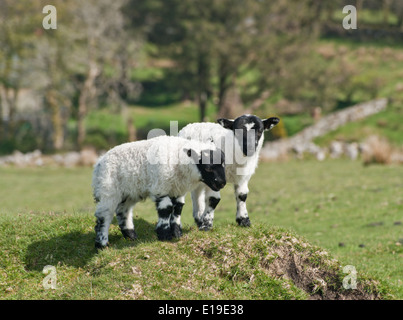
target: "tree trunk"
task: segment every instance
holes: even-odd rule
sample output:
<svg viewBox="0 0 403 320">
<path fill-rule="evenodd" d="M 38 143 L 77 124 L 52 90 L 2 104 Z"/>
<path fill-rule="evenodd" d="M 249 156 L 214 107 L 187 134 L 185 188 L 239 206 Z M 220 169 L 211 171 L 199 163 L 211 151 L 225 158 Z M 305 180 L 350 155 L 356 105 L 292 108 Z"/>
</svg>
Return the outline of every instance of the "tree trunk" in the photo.
<svg viewBox="0 0 403 320">
<path fill-rule="evenodd" d="M 357 18 L 357 23 L 359 23 L 360 19 L 359 20 L 360 16 L 361 11 L 362 13 L 363 4 L 363 0 L 356 0 L 356 4 Z"/>
<path fill-rule="evenodd" d="M 400 3 L 393 9 L 395 9 L 395 13 L 397 16 L 397 26 L 401 32 L 402 30 L 403 32 L 403 4 L 401 3 Z"/>
<path fill-rule="evenodd" d="M 3 140 L 5 137 L 6 131 L 5 133 L 4 120 L 4 116 L 3 111 L 4 113 L 4 103 L 6 103 L 3 93 L 3 85 L 0 85 L 0 140 Z"/>
<path fill-rule="evenodd" d="M 46 92 L 46 99 L 51 115 L 51 119 L 53 130 L 53 134 L 52 139 L 53 149 L 59 151 L 64 147 L 64 138 L 63 121 L 61 113 L 61 109 L 56 96 L 56 92 L 52 89 L 51 89 Z"/>
<path fill-rule="evenodd" d="M 389 22 L 390 6 L 390 0 L 383 0 L 383 25 L 384 27 L 388 27 L 389 26 Z"/>
<path fill-rule="evenodd" d="M 206 113 L 207 97 L 207 93 L 205 92 L 200 92 L 199 97 L 199 103 L 200 117 L 200 121 L 202 122 L 206 121 Z"/>
<path fill-rule="evenodd" d="M 4 128 L 4 137 L 8 138 L 12 138 L 15 132 L 15 121 L 16 109 L 18 93 L 19 89 L 17 88 L 8 88 L 3 85 L 0 88 L 0 92 L 3 108 L 5 105 L 7 106 L 6 111 L 6 121 L 7 125 Z M 2 123 L 3 121 L 3 114 L 1 114 Z"/>
<path fill-rule="evenodd" d="M 14 134 L 15 130 L 15 120 L 17 103 L 18 89 L 16 88 L 10 88 L 7 90 L 9 94 L 9 101 L 8 99 L 9 107 L 9 114 L 10 130 L 11 134 Z"/>
<path fill-rule="evenodd" d="M 136 127 L 135 129 L 133 118 L 130 116 L 129 116 L 127 121 L 128 133 L 128 138 L 131 143 L 131 141 L 135 141 L 137 140 L 137 136 Z"/>
<path fill-rule="evenodd" d="M 244 112 L 244 106 L 238 89 L 236 86 L 236 76 L 234 73 L 232 76 L 231 82 L 226 89 L 223 98 L 222 104 L 220 110 L 217 115 L 218 118 L 229 118 L 233 119 L 243 114 Z"/>
<path fill-rule="evenodd" d="M 217 114 L 217 118 L 226 118 L 233 119 L 243 114 L 244 112 L 243 102 L 242 101 L 238 90 L 235 85 L 232 85 L 226 92 L 223 99 L 223 104 L 221 108 L 219 113 Z"/>
<path fill-rule="evenodd" d="M 79 148 L 81 149 L 83 145 L 83 143 L 86 137 L 85 122 L 85 117 L 87 113 L 87 108 L 86 101 L 87 97 L 86 93 L 82 91 L 79 98 L 78 116 L 77 127 L 77 143 Z"/>
<path fill-rule="evenodd" d="M 206 110 L 208 94 L 209 80 L 209 72 L 208 55 L 205 53 L 200 53 L 199 55 L 197 72 L 198 90 L 198 99 L 200 114 L 200 121 L 202 122 L 206 121 Z"/>
<path fill-rule="evenodd" d="M 271 93 L 269 90 L 262 91 L 258 98 L 255 99 L 249 106 L 245 111 L 245 113 L 249 113 L 252 114 L 258 109 L 262 106 L 265 101 L 265 100 L 269 98 Z"/>
<path fill-rule="evenodd" d="M 93 96 L 95 91 L 94 84 L 95 80 L 99 73 L 99 69 L 94 61 L 90 61 L 87 76 L 79 96 L 78 107 L 78 116 L 77 131 L 78 129 L 77 143 L 80 149 L 82 148 L 86 137 L 85 118 L 88 112 L 88 105 L 89 98 Z"/>
<path fill-rule="evenodd" d="M 0 142 L 3 138 L 3 111 L 2 104 L 3 102 L 0 94 Z"/>
<path fill-rule="evenodd" d="M 363 0 L 356 0 L 356 7 L 357 11 L 360 11 L 362 8 L 363 4 Z"/>
<path fill-rule="evenodd" d="M 218 96 L 217 113 L 220 113 L 221 108 L 223 107 L 224 101 L 224 97 L 228 88 L 231 86 L 228 84 L 229 74 L 225 57 L 220 58 L 219 75 L 219 87 Z"/>
<path fill-rule="evenodd" d="M 403 15 L 400 15 L 399 17 L 398 15 L 397 26 L 399 29 L 400 30 L 402 30 L 403 24 Z"/>
</svg>

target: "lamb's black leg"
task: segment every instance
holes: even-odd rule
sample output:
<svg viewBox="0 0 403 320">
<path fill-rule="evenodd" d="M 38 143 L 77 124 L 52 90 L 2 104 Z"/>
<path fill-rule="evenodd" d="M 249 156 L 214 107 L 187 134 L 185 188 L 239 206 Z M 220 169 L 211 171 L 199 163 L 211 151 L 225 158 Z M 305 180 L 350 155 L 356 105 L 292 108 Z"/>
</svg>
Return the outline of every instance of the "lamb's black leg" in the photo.
<svg viewBox="0 0 403 320">
<path fill-rule="evenodd" d="M 137 239 L 137 234 L 136 234 L 133 222 L 133 211 L 134 203 L 130 202 L 127 198 L 119 204 L 116 210 L 116 214 L 118 223 L 123 236 L 127 239 L 129 240 L 133 240 Z"/>
<path fill-rule="evenodd" d="M 182 197 L 175 198 L 171 198 L 171 200 L 174 206 L 173 211 L 170 218 L 170 226 L 172 234 L 172 236 L 176 238 L 180 238 L 182 236 L 181 215 L 182 210 L 184 205 L 184 201 L 185 197 L 181 196 Z"/>
<path fill-rule="evenodd" d="M 202 217 L 201 218 L 201 223 L 199 226 L 199 230 L 207 231 L 212 229 L 213 225 L 214 215 L 214 211 L 221 199 L 219 190 L 216 192 L 210 189 L 207 189 L 205 197 L 206 201 L 205 208 L 205 210 Z"/>
<path fill-rule="evenodd" d="M 106 206 L 102 206 L 104 205 L 98 203 L 97 208 L 95 213 L 96 219 L 95 231 L 96 235 L 95 244 L 96 249 L 101 249 L 105 248 L 108 244 L 108 239 L 109 227 L 113 217 L 113 210 L 112 210 Z"/>
<path fill-rule="evenodd" d="M 247 183 L 243 183 L 242 185 L 235 185 L 235 188 L 234 188 L 237 205 L 236 222 L 241 226 L 245 227 L 249 227 L 251 224 L 246 206 L 246 202 L 247 196 L 249 191 Z"/>
<path fill-rule="evenodd" d="M 172 201 L 169 196 L 164 196 L 155 199 L 156 206 L 158 213 L 158 222 L 155 230 L 157 234 L 159 240 L 163 241 L 172 239 L 172 234 L 170 224 L 171 215 L 173 212 L 174 207 Z"/>
</svg>

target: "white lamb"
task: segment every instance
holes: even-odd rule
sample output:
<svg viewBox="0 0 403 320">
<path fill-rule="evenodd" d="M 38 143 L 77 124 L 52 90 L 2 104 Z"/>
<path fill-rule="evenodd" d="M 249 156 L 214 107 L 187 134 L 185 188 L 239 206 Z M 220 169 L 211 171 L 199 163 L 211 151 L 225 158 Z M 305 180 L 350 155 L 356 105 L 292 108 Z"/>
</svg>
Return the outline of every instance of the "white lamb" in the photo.
<svg viewBox="0 0 403 320">
<path fill-rule="evenodd" d="M 250 221 L 246 205 L 246 201 L 249 190 L 248 185 L 250 179 L 254 173 L 258 164 L 259 154 L 263 144 L 265 130 L 270 130 L 280 121 L 279 118 L 274 117 L 263 120 L 256 116 L 247 114 L 239 117 L 234 120 L 224 119 L 217 119 L 218 124 L 214 123 L 193 123 L 186 126 L 179 132 L 179 136 L 187 139 L 196 140 L 203 142 L 212 142 L 218 147 L 225 151 L 225 169 L 227 182 L 233 183 L 237 205 L 236 220 L 240 226 L 250 226 Z M 192 192 L 193 216 L 200 230 L 208 230 L 213 227 L 214 211 L 220 200 L 220 192 L 201 184 Z"/>
<path fill-rule="evenodd" d="M 181 237 L 181 228 L 180 217 L 186 193 L 193 190 L 202 181 L 212 189 L 217 191 L 225 186 L 224 153 L 213 145 L 170 136 L 161 136 L 152 139 L 122 144 L 110 150 L 102 157 L 98 161 L 94 167 L 93 178 L 93 190 L 94 198 L 97 203 L 95 215 L 97 219 L 95 229 L 96 233 L 95 248 L 104 248 L 108 243 L 108 235 L 109 227 L 115 212 L 119 226 L 124 237 L 132 240 L 137 237 L 134 228 L 132 214 L 133 207 L 136 203 L 149 197 L 155 202 L 159 217 L 156 229 L 159 240 L 168 240 L 174 237 Z"/>
</svg>

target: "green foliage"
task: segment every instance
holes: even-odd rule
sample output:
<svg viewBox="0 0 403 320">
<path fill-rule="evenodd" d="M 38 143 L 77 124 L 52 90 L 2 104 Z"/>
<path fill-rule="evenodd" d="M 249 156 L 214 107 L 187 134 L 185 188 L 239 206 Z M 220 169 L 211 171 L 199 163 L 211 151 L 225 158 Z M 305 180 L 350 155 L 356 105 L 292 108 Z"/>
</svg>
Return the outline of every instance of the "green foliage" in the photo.
<svg viewBox="0 0 403 320">
<path fill-rule="evenodd" d="M 287 115 L 281 116 L 281 122 L 283 122 L 288 136 L 291 136 L 297 133 L 303 129 L 313 124 L 313 119 L 310 114 L 306 113 L 302 113 L 304 114 L 292 115 Z"/>
<path fill-rule="evenodd" d="M 288 57 L 297 62 L 299 57 L 308 46 L 311 39 L 318 35 L 315 31 L 316 19 L 313 19 L 318 6 L 310 1 L 302 1 L 259 2 L 255 1 L 245 2 L 234 0 L 198 2 L 173 0 L 167 1 L 153 1 L 147 2 L 132 0 L 128 6 L 133 25 L 144 30 L 148 41 L 156 46 L 156 57 L 169 58 L 175 63 L 171 71 L 177 75 L 175 83 L 183 93 L 198 98 L 200 108 L 203 109 L 203 97 L 212 98 L 219 110 L 223 106 L 226 92 L 233 86 L 237 85 L 247 103 L 260 96 L 261 92 L 268 87 L 277 89 L 279 75 L 290 71 Z M 253 77 L 244 77 L 243 72 L 254 73 Z M 243 87 L 235 83 L 238 77 L 242 79 Z"/>
<path fill-rule="evenodd" d="M 7 138 L 0 139 L 0 155 L 5 154 L 9 154 L 16 150 L 24 153 L 32 151 L 38 149 L 46 150 L 46 144 L 37 137 L 31 123 L 27 122 L 18 122 L 14 134 L 14 135 Z"/>
<path fill-rule="evenodd" d="M 142 92 L 135 104 L 152 108 L 160 106 L 168 106 L 175 103 L 179 103 L 187 93 L 189 95 L 190 93 L 185 91 L 182 87 L 177 85 L 182 81 L 172 69 L 172 63 L 168 60 L 168 66 L 163 66 L 157 67 L 144 65 L 134 69 L 131 75 L 132 81 L 140 81 L 142 88 Z"/>
<path fill-rule="evenodd" d="M 78 0 L 56 1 L 59 24 L 65 26 L 53 33 L 37 28 L 43 17 L 41 0 L 16 2 L 5 0 L 0 5 L 1 44 L 0 61 L 0 113 L 11 119 L 9 131 L 0 128 L 0 154 L 9 153 L 16 149 L 24 152 L 39 148 L 44 151 L 76 149 L 79 132 L 89 133 L 82 143 L 94 145 L 98 149 L 104 149 L 127 140 L 127 118 L 116 114 L 128 106 L 129 116 L 133 117 L 139 138 L 144 138 L 147 132 L 155 127 L 168 129 L 170 120 L 178 120 L 181 126 L 201 119 L 199 110 L 203 104 L 203 120 L 214 121 L 225 101 L 226 93 L 235 87 L 239 93 L 240 103 L 258 115 L 274 114 L 282 116 L 283 121 L 265 137 L 270 140 L 291 136 L 312 123 L 309 114 L 313 107 L 321 107 L 324 114 L 376 97 L 389 97 L 397 107 L 403 101 L 402 78 L 402 46 L 399 42 L 382 39 L 357 41 L 342 37 L 331 38 L 322 33 L 322 38 L 318 38 L 322 26 L 332 22 L 339 24 L 344 16 L 341 10 L 346 1 L 321 2 L 309 0 L 253 1 L 245 2 L 234 0 L 200 2 L 191 0 L 152 0 L 148 1 L 128 0 L 123 10 L 118 9 L 123 2 L 117 1 L 112 8 L 107 1 L 94 1 L 84 6 Z M 403 6 L 399 0 L 381 3 L 374 0 L 356 2 L 363 5 L 358 14 L 360 25 L 381 32 L 397 31 L 403 24 Z M 393 143 L 400 144 L 400 128 L 393 115 L 400 116 L 399 112 L 383 114 L 383 118 L 346 127 L 346 139 L 361 139 L 367 131 L 384 132 Z M 17 92 L 33 91 L 40 101 L 44 101 L 42 113 L 46 113 L 47 126 L 32 126 L 33 120 L 18 124 Z M 297 115 L 289 111 L 282 101 L 298 107 Z M 106 12 L 102 20 L 94 12 Z M 90 69 L 97 75 L 91 80 Z M 78 130 L 84 122 L 85 130 Z M 62 139 L 57 145 L 57 137 Z"/>
<path fill-rule="evenodd" d="M 18 150 L 18 148 L 16 146 L 14 141 L 9 139 L 2 139 L 0 143 L 0 155 L 4 155 L 11 154 L 14 150 Z"/>
</svg>

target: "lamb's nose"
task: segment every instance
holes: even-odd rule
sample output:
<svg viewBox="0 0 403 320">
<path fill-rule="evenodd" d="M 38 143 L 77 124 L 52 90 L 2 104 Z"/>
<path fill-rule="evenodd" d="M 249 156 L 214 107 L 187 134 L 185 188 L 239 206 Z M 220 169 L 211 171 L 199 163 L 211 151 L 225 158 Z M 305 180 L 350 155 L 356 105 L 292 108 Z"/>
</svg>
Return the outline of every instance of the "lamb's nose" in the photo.
<svg viewBox="0 0 403 320">
<path fill-rule="evenodd" d="M 215 178 L 214 181 L 215 181 L 217 186 L 221 189 L 222 188 L 226 185 L 226 180 L 219 179 Z"/>
</svg>

